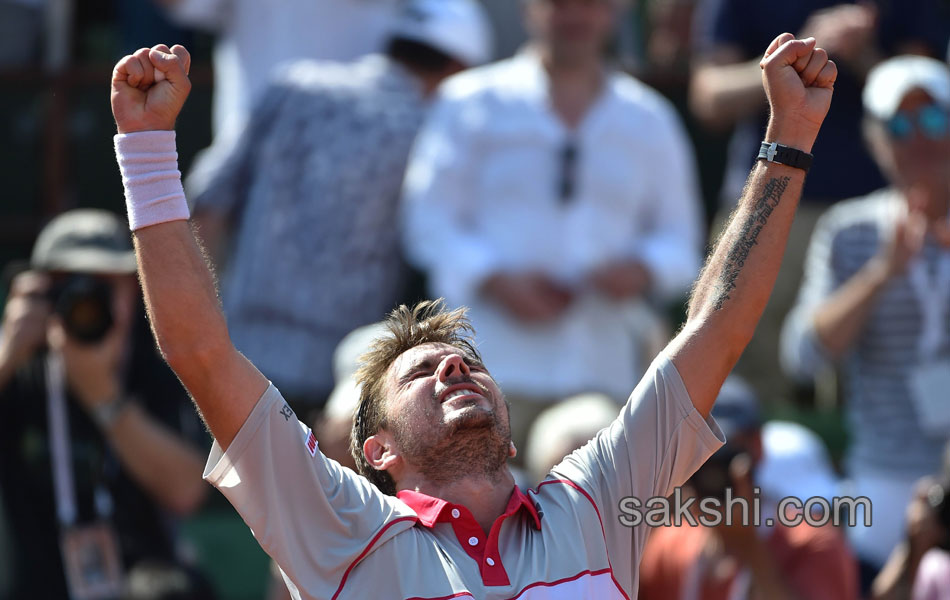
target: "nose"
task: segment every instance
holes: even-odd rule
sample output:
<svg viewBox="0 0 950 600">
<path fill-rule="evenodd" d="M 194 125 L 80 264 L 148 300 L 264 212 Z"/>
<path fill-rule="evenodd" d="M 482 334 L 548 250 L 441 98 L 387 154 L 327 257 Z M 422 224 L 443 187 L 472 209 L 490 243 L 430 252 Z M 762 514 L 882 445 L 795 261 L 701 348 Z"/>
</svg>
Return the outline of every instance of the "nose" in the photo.
<svg viewBox="0 0 950 600">
<path fill-rule="evenodd" d="M 452 354 L 445 357 L 439 365 L 438 378 L 441 383 L 445 383 L 448 379 L 462 376 L 466 377 L 470 375 L 470 370 L 462 357 L 457 354 Z"/>
</svg>

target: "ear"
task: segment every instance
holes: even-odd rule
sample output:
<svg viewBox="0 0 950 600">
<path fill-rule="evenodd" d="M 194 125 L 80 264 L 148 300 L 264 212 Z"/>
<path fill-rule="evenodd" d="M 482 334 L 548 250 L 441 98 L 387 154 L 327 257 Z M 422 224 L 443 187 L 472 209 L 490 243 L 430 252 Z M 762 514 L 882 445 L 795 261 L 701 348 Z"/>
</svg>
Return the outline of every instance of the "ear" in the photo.
<svg viewBox="0 0 950 600">
<path fill-rule="evenodd" d="M 509 445 L 508 456 L 510 458 L 514 458 L 517 454 L 517 449 L 513 441 L 510 441 Z"/>
<path fill-rule="evenodd" d="M 363 444 L 363 450 L 365 458 L 370 465 L 377 470 L 384 471 L 389 470 L 401 461 L 401 456 L 397 450 L 391 434 L 384 430 L 382 430 L 375 435 L 368 437 Z"/>
</svg>

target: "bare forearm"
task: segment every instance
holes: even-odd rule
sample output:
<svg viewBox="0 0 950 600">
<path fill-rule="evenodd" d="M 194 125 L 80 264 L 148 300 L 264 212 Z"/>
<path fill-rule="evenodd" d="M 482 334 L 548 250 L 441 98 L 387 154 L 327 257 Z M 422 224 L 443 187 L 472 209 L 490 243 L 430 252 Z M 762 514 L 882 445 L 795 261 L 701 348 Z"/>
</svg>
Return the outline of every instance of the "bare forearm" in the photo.
<svg viewBox="0 0 950 600">
<path fill-rule="evenodd" d="M 879 292 L 887 282 L 886 267 L 879 260 L 873 259 L 815 310 L 813 318 L 815 332 L 822 346 L 832 358 L 836 359 L 842 356 L 852 345 L 863 329 Z"/>
<path fill-rule="evenodd" d="M 797 206 L 804 177 L 803 171 L 781 165 L 760 163 L 753 170 L 743 196 L 730 222 L 709 259 L 694 289 L 688 312 L 688 325 L 698 323 L 709 329 L 721 332 L 722 340 L 737 358 L 750 338 L 770 295 L 782 258 L 788 234 Z"/>
<path fill-rule="evenodd" d="M 146 305 L 156 339 L 166 359 L 196 402 L 214 436 L 225 449 L 243 424 L 257 400 L 267 388 L 268 382 L 231 344 L 210 271 L 187 222 L 176 221 L 142 229 L 136 232 L 135 244 Z"/>
<path fill-rule="evenodd" d="M 689 307 L 687 323 L 668 348 L 668 354 L 682 376 L 693 404 L 702 416 L 708 417 L 723 382 L 735 365 L 751 338 L 772 290 L 782 258 L 788 234 L 798 201 L 804 176 L 801 170 L 769 163 L 757 165 L 753 170 L 740 203 L 695 286 Z"/>
<path fill-rule="evenodd" d="M 916 571 L 920 561 L 920 555 L 911 552 L 909 545 L 906 541 L 902 541 L 892 552 L 887 562 L 873 582 L 870 596 L 871 600 L 908 600 L 911 595 L 911 590 Z"/>
<path fill-rule="evenodd" d="M 172 432 L 154 420 L 138 405 L 130 402 L 116 418 L 107 431 L 108 438 L 123 465 L 142 488 L 158 501 L 160 505 L 176 514 L 185 515 L 194 511 L 205 497 L 208 487 L 202 479 L 203 460 L 200 453 Z"/>
<path fill-rule="evenodd" d="M 269 383 L 231 344 L 209 269 L 187 221 L 188 211 L 179 176 L 172 129 L 191 88 L 188 76 L 191 60 L 185 47 L 157 45 L 152 48 L 144 48 L 119 60 L 112 74 L 111 106 L 117 125 L 116 150 L 125 190 L 146 306 L 160 350 L 196 402 L 213 435 L 224 449 L 229 445 Z"/>
<path fill-rule="evenodd" d="M 180 355 L 204 355 L 224 352 L 231 345 L 217 296 L 211 272 L 197 243 L 188 221 L 173 221 L 135 231 L 135 245 L 146 306 L 158 345 L 171 363 Z M 189 389 L 189 364 L 177 365 L 176 372 Z"/>
<path fill-rule="evenodd" d="M 708 125 L 723 127 L 730 126 L 746 116 L 762 113 L 766 106 L 766 98 L 761 82 L 761 71 L 758 60 L 740 63 L 721 65 L 707 64 L 698 66 L 693 77 L 690 98 L 691 108 L 696 116 Z"/>
<path fill-rule="evenodd" d="M 693 291 L 686 325 L 667 348 L 667 354 L 680 374 L 694 406 L 703 417 L 708 416 L 724 381 L 749 342 L 770 295 L 781 263 L 788 235 L 804 182 L 804 171 L 772 162 L 758 162 L 753 169 L 736 211 L 708 261 Z M 765 139 L 809 153 L 829 107 L 837 71 L 823 49 L 817 48 L 815 39 L 795 40 L 791 34 L 783 33 L 774 39 L 761 60 L 762 78 L 771 109 L 771 116 Z"/>
</svg>

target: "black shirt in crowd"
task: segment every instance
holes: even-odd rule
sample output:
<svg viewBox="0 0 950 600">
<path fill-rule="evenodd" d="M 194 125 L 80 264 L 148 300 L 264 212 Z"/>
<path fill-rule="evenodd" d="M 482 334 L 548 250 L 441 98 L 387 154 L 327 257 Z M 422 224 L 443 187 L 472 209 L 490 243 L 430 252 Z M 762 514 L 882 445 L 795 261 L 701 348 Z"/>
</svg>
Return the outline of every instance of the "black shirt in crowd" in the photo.
<svg viewBox="0 0 950 600">
<path fill-rule="evenodd" d="M 11 598 L 68 598 L 60 548 L 49 434 L 45 352 L 41 353 L 22 368 L 0 394 L 0 493 L 10 536 L 12 587 Z M 111 520 L 119 542 L 123 564 L 127 569 L 143 558 L 172 559 L 174 554 L 173 522 L 136 483 L 121 465 L 118 457 L 94 423 L 67 389 L 66 399 L 78 525 L 96 522 L 100 517 L 95 500 L 97 487 L 106 490 L 113 506 Z M 134 332 L 126 378 L 126 392 L 154 418 L 174 431 L 184 433 L 192 439 L 206 438 L 181 385 L 158 355 L 143 315 Z"/>
</svg>

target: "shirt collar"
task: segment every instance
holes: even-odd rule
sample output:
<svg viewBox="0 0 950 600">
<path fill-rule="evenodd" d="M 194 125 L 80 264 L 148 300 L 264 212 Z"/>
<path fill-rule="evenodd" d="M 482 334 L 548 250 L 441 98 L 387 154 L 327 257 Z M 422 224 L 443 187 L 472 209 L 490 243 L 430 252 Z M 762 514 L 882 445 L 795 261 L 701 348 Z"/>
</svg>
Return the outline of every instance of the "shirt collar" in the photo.
<svg viewBox="0 0 950 600">
<path fill-rule="evenodd" d="M 417 514 L 420 524 L 428 528 L 433 528 L 437 522 L 449 520 L 449 515 L 454 508 L 469 513 L 469 511 L 462 505 L 453 504 L 442 499 L 433 497 L 420 492 L 409 490 L 402 490 L 397 493 L 397 497 L 410 507 Z M 516 514 L 520 510 L 526 510 L 532 519 L 536 529 L 541 530 L 541 520 L 536 507 L 516 484 L 513 490 L 505 511 L 499 518 L 504 519 Z"/>
</svg>

